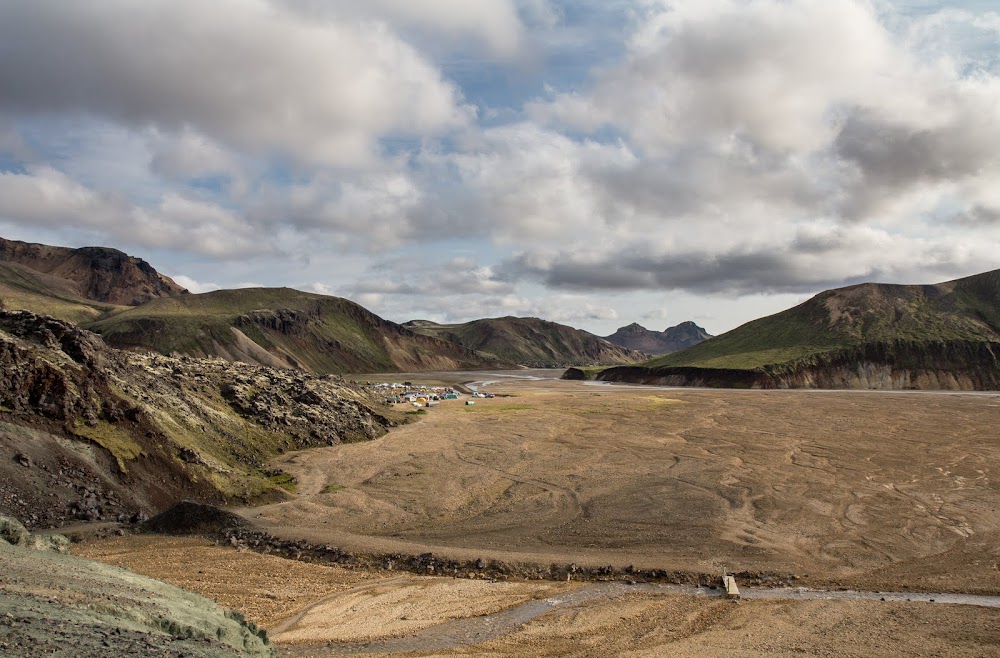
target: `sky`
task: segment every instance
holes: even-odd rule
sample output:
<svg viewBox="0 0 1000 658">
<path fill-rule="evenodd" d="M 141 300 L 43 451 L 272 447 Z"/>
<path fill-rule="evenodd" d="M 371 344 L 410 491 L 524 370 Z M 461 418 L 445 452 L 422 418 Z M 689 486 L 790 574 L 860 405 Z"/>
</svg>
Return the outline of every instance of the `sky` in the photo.
<svg viewBox="0 0 1000 658">
<path fill-rule="evenodd" d="M 820 290 L 863 282 L 932 283 L 1000 268 L 1000 6 L 993 0 L 410 0 L 30 0 L 0 0 L 0 237 L 67 246 L 109 245 L 143 258 L 193 292 L 246 286 L 285 286 L 352 299 L 390 320 L 428 319 L 446 323 L 506 315 L 541 317 L 605 335 L 633 321 L 657 330 L 691 319 L 716 334 L 803 301 Z"/>
</svg>

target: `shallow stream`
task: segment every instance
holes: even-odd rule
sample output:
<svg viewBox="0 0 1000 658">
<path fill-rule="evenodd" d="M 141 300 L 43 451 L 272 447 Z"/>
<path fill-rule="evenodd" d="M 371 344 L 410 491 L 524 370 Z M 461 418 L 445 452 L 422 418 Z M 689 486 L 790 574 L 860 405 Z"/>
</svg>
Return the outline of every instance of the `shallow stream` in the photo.
<svg viewBox="0 0 1000 658">
<path fill-rule="evenodd" d="M 588 602 L 630 594 L 661 595 L 689 595 L 721 599 L 725 594 L 721 588 L 643 583 L 633 585 L 617 582 L 597 582 L 550 598 L 533 600 L 493 614 L 446 622 L 402 637 L 363 642 L 281 647 L 282 656 L 337 656 L 368 653 L 387 654 L 417 651 L 440 651 L 478 644 L 513 632 L 522 626 L 546 613 L 560 609 L 568 609 Z M 1000 596 L 934 593 L 875 592 L 814 590 L 805 588 L 740 588 L 741 598 L 752 600 L 863 600 L 961 605 L 1000 608 Z"/>
</svg>

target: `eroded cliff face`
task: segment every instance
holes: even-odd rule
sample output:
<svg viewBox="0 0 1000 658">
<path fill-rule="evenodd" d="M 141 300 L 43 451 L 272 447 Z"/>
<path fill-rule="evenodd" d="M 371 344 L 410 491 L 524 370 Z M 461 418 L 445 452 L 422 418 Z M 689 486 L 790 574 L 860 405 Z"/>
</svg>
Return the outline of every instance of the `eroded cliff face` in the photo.
<svg viewBox="0 0 1000 658">
<path fill-rule="evenodd" d="M 239 316 L 234 323 L 237 328 L 254 327 L 277 332 L 289 336 L 300 337 L 306 335 L 310 322 L 319 319 L 320 315 L 318 310 L 311 313 L 293 309 L 276 309 L 272 310 L 258 310 Z"/>
<path fill-rule="evenodd" d="M 269 480 L 265 464 L 276 454 L 294 449 L 377 438 L 397 421 L 366 389 L 334 376 L 315 376 L 296 371 L 209 359 L 177 358 L 119 351 L 105 345 L 100 337 L 59 320 L 22 311 L 0 311 L 0 509 L 33 526 L 58 525 L 72 521 L 130 518 L 186 498 L 219 503 L 284 497 L 284 491 Z"/>
<path fill-rule="evenodd" d="M 601 381 L 678 386 L 734 388 L 806 388 L 829 389 L 924 390 L 1000 390 L 1000 342 L 954 340 L 921 342 L 897 341 L 870 343 L 856 347 L 819 354 L 792 362 L 751 369 L 718 369 L 691 367 L 669 367 L 659 368 L 625 367 L 612 368 L 599 373 L 597 377 Z"/>
</svg>

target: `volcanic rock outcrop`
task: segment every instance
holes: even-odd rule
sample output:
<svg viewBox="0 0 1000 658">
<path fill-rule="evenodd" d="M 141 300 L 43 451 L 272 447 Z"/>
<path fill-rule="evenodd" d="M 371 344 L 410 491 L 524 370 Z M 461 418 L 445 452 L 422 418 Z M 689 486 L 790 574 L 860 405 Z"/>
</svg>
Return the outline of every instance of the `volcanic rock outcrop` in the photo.
<svg viewBox="0 0 1000 658">
<path fill-rule="evenodd" d="M 99 336 L 62 321 L 24 311 L 0 311 L 0 513 L 7 513 L 32 526 L 57 526 L 75 520 L 141 520 L 142 515 L 184 498 L 216 502 L 243 501 L 286 496 L 265 468 L 267 460 L 281 452 L 307 447 L 377 438 L 398 420 L 364 388 L 334 376 L 322 376 L 213 359 L 204 360 L 124 352 L 107 347 Z"/>
</svg>

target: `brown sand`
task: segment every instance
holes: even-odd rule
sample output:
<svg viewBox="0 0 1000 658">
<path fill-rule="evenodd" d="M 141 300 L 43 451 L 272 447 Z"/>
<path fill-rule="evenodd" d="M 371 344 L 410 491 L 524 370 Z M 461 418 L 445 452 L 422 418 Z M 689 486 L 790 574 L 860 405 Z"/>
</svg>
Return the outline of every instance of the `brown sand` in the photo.
<svg viewBox="0 0 1000 658">
<path fill-rule="evenodd" d="M 1000 592 L 1000 447 L 995 428 L 1000 426 L 1000 396 L 813 392 L 656 391 L 631 388 L 596 388 L 568 382 L 513 382 L 493 387 L 517 397 L 478 400 L 475 408 L 444 402 L 418 423 L 394 431 L 378 441 L 311 450 L 284 456 L 277 463 L 301 479 L 297 500 L 244 512 L 275 533 L 358 549 L 549 562 L 626 565 L 708 572 L 752 570 L 801 575 L 804 583 L 849 585 L 871 589 L 914 588 L 976 592 Z"/>
<path fill-rule="evenodd" d="M 214 600 L 224 606 L 241 611 L 250 620 L 265 627 L 271 627 L 313 601 L 337 591 L 346 591 L 362 585 L 391 580 L 397 575 L 390 572 L 374 572 L 352 571 L 333 566 L 310 565 L 295 561 L 219 546 L 205 539 L 139 535 L 89 542 L 75 546 L 72 553 L 132 570 L 138 573 L 162 580 Z"/>
</svg>

